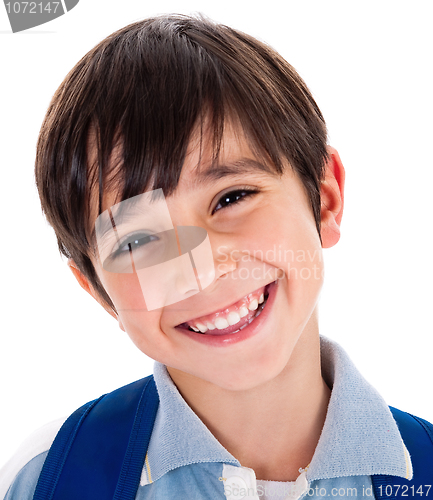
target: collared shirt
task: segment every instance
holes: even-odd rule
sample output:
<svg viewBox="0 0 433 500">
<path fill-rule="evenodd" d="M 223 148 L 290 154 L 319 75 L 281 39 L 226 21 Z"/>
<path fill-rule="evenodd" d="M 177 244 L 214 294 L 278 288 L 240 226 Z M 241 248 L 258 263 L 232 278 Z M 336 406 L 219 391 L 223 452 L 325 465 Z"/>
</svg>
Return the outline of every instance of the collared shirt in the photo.
<svg viewBox="0 0 433 500">
<path fill-rule="evenodd" d="M 337 497 L 341 498 L 364 497 L 374 498 L 370 475 L 383 474 L 412 478 L 412 467 L 409 455 L 388 406 L 378 393 L 358 372 L 343 349 L 334 342 L 321 336 L 322 375 L 332 390 L 324 426 L 312 460 L 307 469 L 301 472 L 296 482 L 277 484 L 273 482 L 257 481 L 253 470 L 242 466 L 216 439 L 183 399 L 170 377 L 165 366 L 155 362 L 154 375 L 160 402 L 137 494 L 136 500 L 166 500 L 172 498 L 179 500 L 217 499 L 238 500 L 245 499 L 264 500 L 267 487 L 280 487 L 288 499 Z M 44 451 L 36 456 L 19 472 L 4 500 L 31 500 L 38 476 L 48 451 Z M 272 497 L 268 490 L 268 499 Z"/>
</svg>

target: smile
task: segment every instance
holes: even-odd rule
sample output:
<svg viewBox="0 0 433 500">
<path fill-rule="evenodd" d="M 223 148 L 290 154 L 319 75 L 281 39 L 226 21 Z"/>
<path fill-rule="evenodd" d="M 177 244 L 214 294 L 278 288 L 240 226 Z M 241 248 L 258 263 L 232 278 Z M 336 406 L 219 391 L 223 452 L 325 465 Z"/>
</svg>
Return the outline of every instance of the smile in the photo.
<svg viewBox="0 0 433 500">
<path fill-rule="evenodd" d="M 217 336 L 236 333 L 245 328 L 255 320 L 261 313 L 265 307 L 269 294 L 269 287 L 273 284 L 269 284 L 247 295 L 235 303 L 224 309 L 205 316 L 198 317 L 178 325 L 178 328 L 186 329 L 192 332 L 196 332 L 208 336 L 208 335 Z"/>
</svg>

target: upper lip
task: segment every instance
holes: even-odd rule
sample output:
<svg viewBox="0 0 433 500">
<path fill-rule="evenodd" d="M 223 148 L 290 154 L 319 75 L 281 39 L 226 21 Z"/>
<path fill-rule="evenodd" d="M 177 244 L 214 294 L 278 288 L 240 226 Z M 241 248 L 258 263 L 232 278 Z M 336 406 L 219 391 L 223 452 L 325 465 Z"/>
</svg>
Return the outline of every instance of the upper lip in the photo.
<svg viewBox="0 0 433 500">
<path fill-rule="evenodd" d="M 185 323 L 188 323 L 198 318 L 205 316 L 211 315 L 218 312 L 223 311 L 231 306 L 240 300 L 248 295 L 248 294 L 253 293 L 260 289 L 260 288 L 268 286 L 271 282 L 262 285 L 258 287 L 253 290 L 248 291 L 242 295 L 239 296 L 239 298 L 233 300 L 229 303 L 218 308 L 213 308 L 213 310 L 209 312 L 205 312 L 200 314 L 196 314 L 195 316 L 191 317 L 176 325 L 176 326 L 180 326 Z"/>
</svg>

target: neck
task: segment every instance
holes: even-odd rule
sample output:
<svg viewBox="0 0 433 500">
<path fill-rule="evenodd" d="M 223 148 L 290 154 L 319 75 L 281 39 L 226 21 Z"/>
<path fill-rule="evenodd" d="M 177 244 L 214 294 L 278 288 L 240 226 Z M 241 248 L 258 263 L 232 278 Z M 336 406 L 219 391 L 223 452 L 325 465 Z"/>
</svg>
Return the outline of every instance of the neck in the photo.
<svg viewBox="0 0 433 500">
<path fill-rule="evenodd" d="M 177 370 L 168 367 L 169 373 L 185 400 L 218 440 L 243 466 L 251 468 L 255 471 L 257 479 L 280 481 L 293 481 L 299 476 L 299 468 L 305 468 L 311 461 L 325 420 L 330 391 L 322 378 L 320 367 L 320 344 L 316 318 L 312 318 L 297 343 L 288 363 L 279 375 L 273 379 L 249 390 L 241 391 L 230 391 Z"/>
</svg>

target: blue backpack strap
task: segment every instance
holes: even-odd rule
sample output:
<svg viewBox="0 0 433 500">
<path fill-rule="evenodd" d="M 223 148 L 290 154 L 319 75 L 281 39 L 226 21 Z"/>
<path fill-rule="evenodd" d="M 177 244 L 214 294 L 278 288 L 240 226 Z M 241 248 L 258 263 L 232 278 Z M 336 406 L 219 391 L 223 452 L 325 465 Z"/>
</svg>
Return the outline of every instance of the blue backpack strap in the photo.
<svg viewBox="0 0 433 500">
<path fill-rule="evenodd" d="M 119 389 L 85 405 L 71 415 L 59 431 L 49 451 L 32 500 L 134 500 L 138 488 L 146 454 L 159 402 L 158 394 L 152 375 Z"/>
<path fill-rule="evenodd" d="M 413 470 L 413 477 L 410 481 L 398 476 L 384 475 L 371 475 L 376 499 L 384 499 L 391 500 L 400 498 L 415 497 L 419 498 L 426 496 L 433 497 L 433 425 L 424 420 L 392 407 L 389 407 L 396 421 L 403 440 L 409 452 L 411 458 Z"/>
</svg>

